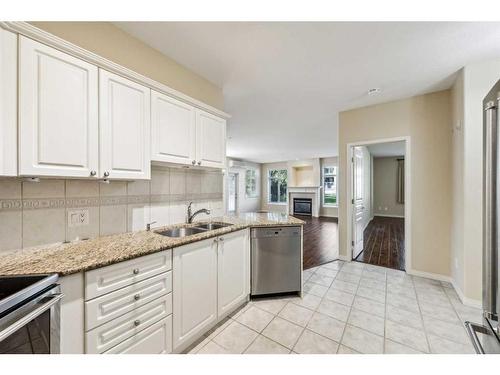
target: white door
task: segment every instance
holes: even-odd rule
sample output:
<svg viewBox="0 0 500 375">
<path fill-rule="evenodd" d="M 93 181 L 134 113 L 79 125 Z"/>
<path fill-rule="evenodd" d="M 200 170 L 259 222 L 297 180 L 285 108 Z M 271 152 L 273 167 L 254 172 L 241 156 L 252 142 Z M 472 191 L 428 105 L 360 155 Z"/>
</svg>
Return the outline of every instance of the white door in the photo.
<svg viewBox="0 0 500 375">
<path fill-rule="evenodd" d="M 225 164 L 226 150 L 226 121 L 223 119 L 200 110 L 196 110 L 196 157 L 197 165 L 208 167 L 224 168 Z"/>
<path fill-rule="evenodd" d="M 150 144 L 150 123 L 151 119 L 150 96 L 150 89 L 124 78 L 104 70 L 99 69 L 99 100 L 100 138 L 100 167 L 101 177 L 113 179 L 150 179 L 150 163 L 151 159 Z"/>
<path fill-rule="evenodd" d="M 228 176 L 228 197 L 227 208 L 228 214 L 236 214 L 237 210 L 238 196 L 238 174 L 236 173 L 229 173 Z"/>
<path fill-rule="evenodd" d="M 364 169 L 365 167 L 364 162 L 363 149 L 360 147 L 353 147 L 353 199 L 352 203 L 353 215 L 353 259 L 356 258 L 363 249 L 363 240 L 364 222 L 365 208 L 364 185 Z"/>
<path fill-rule="evenodd" d="M 97 67 L 47 46 L 21 36 L 19 40 L 19 139 L 20 143 L 19 160 L 19 175 L 79 177 L 97 176 L 98 162 L 98 78 Z"/>
<path fill-rule="evenodd" d="M 195 123 L 196 119 L 194 107 L 160 93 L 152 91 L 151 96 L 152 134 L 152 160 L 154 161 L 175 163 L 193 165 L 196 163 L 196 140 L 195 136 L 196 128 Z"/>
<path fill-rule="evenodd" d="M 213 238 L 179 247 L 174 248 L 173 261 L 173 342 L 174 350 L 183 349 L 203 331 L 217 320 L 217 240 Z"/>
<path fill-rule="evenodd" d="M 0 29 L 0 176 L 17 176 L 17 74 L 17 35 L 13 33 Z"/>
<path fill-rule="evenodd" d="M 250 262 L 248 232 L 245 230 L 232 233 L 219 237 L 218 248 L 218 317 L 219 319 L 228 314 L 238 306 L 244 302 L 249 294 L 250 276 Z"/>
</svg>

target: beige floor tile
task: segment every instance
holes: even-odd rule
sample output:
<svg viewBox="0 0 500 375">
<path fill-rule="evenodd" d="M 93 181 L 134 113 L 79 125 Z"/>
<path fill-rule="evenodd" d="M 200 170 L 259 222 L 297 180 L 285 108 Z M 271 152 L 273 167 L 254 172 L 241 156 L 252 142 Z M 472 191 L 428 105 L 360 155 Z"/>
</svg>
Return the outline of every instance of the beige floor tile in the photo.
<svg viewBox="0 0 500 375">
<path fill-rule="evenodd" d="M 340 280 L 357 284 L 359 283 L 361 277 L 358 275 L 346 272 L 346 271 L 341 270 L 338 274 L 336 278 L 338 280 Z"/>
<path fill-rule="evenodd" d="M 339 345 L 339 347 L 337 353 L 338 354 L 360 354 L 360 353 L 348 347 L 343 345 Z"/>
<path fill-rule="evenodd" d="M 359 287 L 364 287 L 376 289 L 385 292 L 386 286 L 386 285 L 385 281 L 381 281 L 369 278 L 366 278 L 363 276 L 360 281 Z"/>
<path fill-rule="evenodd" d="M 308 329 L 338 342 L 340 341 L 346 324 L 343 322 L 330 317 L 320 313 L 314 313 L 307 326 Z"/>
<path fill-rule="evenodd" d="M 431 350 L 432 354 L 474 354 L 475 352 L 471 344 L 469 343 L 465 344 L 459 343 L 452 341 L 430 334 L 428 337 Z"/>
<path fill-rule="evenodd" d="M 200 349 L 197 353 L 198 354 L 232 354 L 232 353 L 216 343 L 212 341 L 210 341 Z"/>
<path fill-rule="evenodd" d="M 384 336 L 384 325 L 385 323 L 383 318 L 374 315 L 363 311 L 352 308 L 348 320 L 348 324 L 361 328 L 374 333 L 380 336 Z"/>
<path fill-rule="evenodd" d="M 342 272 L 344 272 L 356 275 L 361 275 L 363 272 L 364 267 L 360 267 L 356 265 L 359 263 L 352 263 L 348 265 L 346 265 L 342 268 Z"/>
<path fill-rule="evenodd" d="M 232 353 L 243 353 L 255 339 L 258 335 L 258 333 L 235 321 L 232 321 L 222 332 L 213 338 L 214 342 L 228 351 Z"/>
<path fill-rule="evenodd" d="M 333 270 L 329 268 L 323 267 L 319 267 L 315 272 L 316 275 L 326 276 L 329 277 L 334 278 L 337 276 L 338 272 L 337 270 Z"/>
<path fill-rule="evenodd" d="M 385 317 L 385 311 L 386 307 L 385 304 L 378 302 L 359 296 L 355 296 L 352 307 L 362 311 L 367 312 L 380 317 Z"/>
<path fill-rule="evenodd" d="M 291 353 L 289 349 L 261 335 L 259 335 L 255 340 L 249 347 L 245 352 L 245 354 L 286 354 Z"/>
<path fill-rule="evenodd" d="M 256 299 L 251 302 L 253 304 L 257 307 L 273 314 L 278 314 L 281 309 L 289 302 L 285 299 L 277 298 L 263 298 L 261 299 Z"/>
<path fill-rule="evenodd" d="M 396 342 L 389 340 L 385 339 L 385 354 L 423 354 L 423 353 L 414 349 Z"/>
<path fill-rule="evenodd" d="M 384 341 L 383 337 L 374 334 L 362 329 L 353 326 L 347 325 L 342 339 L 341 344 L 353 349 L 361 353 L 370 354 L 383 354 Z"/>
<path fill-rule="evenodd" d="M 353 302 L 354 299 L 354 295 L 349 293 L 344 292 L 336 289 L 330 288 L 332 289 L 329 289 L 324 298 L 336 302 L 349 306 L 351 306 Z"/>
<path fill-rule="evenodd" d="M 401 309 L 417 313 L 421 313 L 418 305 L 417 300 L 407 297 L 395 294 L 392 294 L 389 290 L 387 293 L 387 304 L 390 305 L 394 306 Z"/>
<path fill-rule="evenodd" d="M 331 289 L 341 290 L 341 291 L 352 294 L 355 294 L 357 290 L 358 286 L 358 284 L 354 283 L 352 283 L 341 280 L 335 279 L 337 280 L 334 280 L 330 288 Z"/>
<path fill-rule="evenodd" d="M 226 318 L 221 321 L 222 322 L 217 323 L 215 327 L 212 328 L 207 332 L 204 334 L 210 339 L 212 339 L 222 332 L 222 331 L 230 325 L 233 320 L 230 318 Z"/>
<path fill-rule="evenodd" d="M 420 314 L 400 309 L 391 305 L 387 305 L 386 312 L 386 317 L 387 319 L 397 323 L 419 329 L 423 329 L 423 324 L 422 319 Z"/>
<path fill-rule="evenodd" d="M 274 317 L 274 315 L 266 311 L 256 307 L 252 306 L 251 307 L 234 319 L 242 324 L 260 333 L 269 323 Z"/>
<path fill-rule="evenodd" d="M 312 310 L 302 307 L 290 302 L 282 309 L 278 315 L 279 316 L 300 326 L 305 327 L 309 321 L 313 314 Z"/>
<path fill-rule="evenodd" d="M 309 282 L 306 282 L 304 285 L 303 291 L 306 293 L 315 295 L 319 297 L 323 297 L 326 293 L 328 289 L 328 287 L 321 285 Z"/>
<path fill-rule="evenodd" d="M 444 338 L 453 341 L 464 344 L 469 344 L 470 340 L 467 334 L 463 325 L 459 323 L 458 324 L 443 321 L 426 316 L 423 317 L 423 318 L 426 331 L 430 334 Z"/>
<path fill-rule="evenodd" d="M 305 292 L 302 298 L 293 299 L 291 302 L 297 305 L 307 308 L 311 310 L 316 310 L 319 305 L 321 301 L 321 297 L 306 293 Z"/>
<path fill-rule="evenodd" d="M 427 316 L 452 323 L 458 324 L 460 321 L 458 316 L 455 311 L 452 307 L 444 307 L 433 304 L 426 303 L 420 302 L 420 309 L 423 316 Z"/>
<path fill-rule="evenodd" d="M 315 273 L 316 274 L 311 275 L 311 276 L 308 280 L 308 282 L 312 282 L 318 284 L 328 287 L 331 285 L 334 279 L 333 277 L 326 276 Z"/>
<path fill-rule="evenodd" d="M 425 333 L 421 330 L 406 326 L 401 325 L 393 322 L 387 319 L 386 325 L 385 337 L 391 340 L 410 347 L 423 352 L 429 352 L 429 350 Z"/>
<path fill-rule="evenodd" d="M 321 313 L 342 321 L 347 321 L 350 309 L 350 307 L 325 299 L 323 299 L 318 308 L 317 311 Z"/>
<path fill-rule="evenodd" d="M 382 303 L 384 303 L 386 294 L 382 291 L 376 289 L 364 287 L 360 286 L 357 291 L 356 295 L 369 299 Z"/>
<path fill-rule="evenodd" d="M 342 266 L 342 264 L 337 261 L 333 261 L 325 264 L 320 267 L 333 270 L 340 270 Z"/>
<path fill-rule="evenodd" d="M 295 344 L 300 336 L 304 328 L 279 317 L 275 317 L 271 322 L 264 330 L 262 334 L 272 340 L 290 349 L 292 349 Z"/>
<path fill-rule="evenodd" d="M 293 349 L 295 353 L 296 352 L 302 354 L 336 354 L 338 349 L 338 343 L 323 336 L 317 334 L 313 332 L 305 329 Z"/>
</svg>

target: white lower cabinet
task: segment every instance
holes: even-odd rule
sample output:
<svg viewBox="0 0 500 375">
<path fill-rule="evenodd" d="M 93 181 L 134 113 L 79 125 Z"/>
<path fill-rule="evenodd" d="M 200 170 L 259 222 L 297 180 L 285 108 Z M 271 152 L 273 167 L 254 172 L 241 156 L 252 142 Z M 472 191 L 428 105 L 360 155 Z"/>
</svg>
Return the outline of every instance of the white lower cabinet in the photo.
<svg viewBox="0 0 500 375">
<path fill-rule="evenodd" d="M 173 342 L 174 350 L 185 347 L 203 331 L 217 321 L 217 240 L 212 238 L 176 248 L 173 251 L 173 303 L 174 307 L 173 316 Z"/>
<path fill-rule="evenodd" d="M 235 232 L 219 237 L 218 242 L 218 316 L 224 316 L 228 314 L 247 299 L 250 291 L 250 260 L 249 241 L 246 230 L 241 232 Z"/>
<path fill-rule="evenodd" d="M 249 281 L 250 269 L 248 231 L 242 230 L 218 237 L 175 248 L 173 252 L 173 352 L 180 352 L 197 339 L 212 326 L 226 316 L 247 299 L 249 294 Z"/>
<path fill-rule="evenodd" d="M 172 352 L 172 317 L 170 316 L 154 324 L 132 337 L 126 340 L 107 351 L 103 354 L 167 354 Z"/>
</svg>

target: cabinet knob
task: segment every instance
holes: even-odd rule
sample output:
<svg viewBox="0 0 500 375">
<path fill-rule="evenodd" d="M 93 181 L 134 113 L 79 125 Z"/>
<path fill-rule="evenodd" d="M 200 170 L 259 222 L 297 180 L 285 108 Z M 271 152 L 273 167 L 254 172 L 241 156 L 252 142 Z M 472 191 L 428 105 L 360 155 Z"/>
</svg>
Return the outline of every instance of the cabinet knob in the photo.
<svg viewBox="0 0 500 375">
<path fill-rule="evenodd" d="M 104 172 L 104 177 L 108 177 L 109 176 L 109 172 L 107 171 Z"/>
<path fill-rule="evenodd" d="M 203 162 L 199 161 L 197 163 L 198 165 L 202 165 L 200 164 Z"/>
<path fill-rule="evenodd" d="M 216 243 L 219 241 L 216 239 L 214 239 L 213 242 Z"/>
<path fill-rule="evenodd" d="M 140 272 L 138 268 L 134 268 L 136 269 L 133 269 L 133 274 L 137 275 L 138 273 L 139 275 L 139 271 Z"/>
<path fill-rule="evenodd" d="M 90 176 L 96 176 L 97 172 L 94 170 L 93 169 L 90 173 Z"/>
<path fill-rule="evenodd" d="M 196 161 L 194 160 L 192 160 L 192 165 L 195 165 L 196 163 Z"/>
<path fill-rule="evenodd" d="M 221 237 L 218 239 L 222 242 L 225 240 L 223 239 L 225 238 Z"/>
<path fill-rule="evenodd" d="M 139 326 L 141 322 L 139 321 L 141 320 L 135 320 L 134 323 L 135 326 Z"/>
<path fill-rule="evenodd" d="M 134 300 L 136 300 L 136 301 L 140 299 L 140 295 L 139 294 L 135 294 L 137 295 L 134 295 Z"/>
</svg>

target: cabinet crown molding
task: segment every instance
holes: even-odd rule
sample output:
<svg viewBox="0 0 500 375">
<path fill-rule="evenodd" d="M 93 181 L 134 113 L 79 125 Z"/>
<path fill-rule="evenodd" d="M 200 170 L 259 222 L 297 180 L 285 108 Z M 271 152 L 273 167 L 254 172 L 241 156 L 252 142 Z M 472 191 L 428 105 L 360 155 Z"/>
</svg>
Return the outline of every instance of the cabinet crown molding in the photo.
<svg viewBox="0 0 500 375">
<path fill-rule="evenodd" d="M 231 116 L 225 112 L 202 102 L 156 81 L 115 63 L 103 57 L 93 53 L 65 40 L 25 22 L 15 21 L 17 22 L 0 22 L 0 27 L 35 40 L 86 61 L 110 72 L 114 73 L 172 97 L 198 108 L 228 120 Z"/>
</svg>

